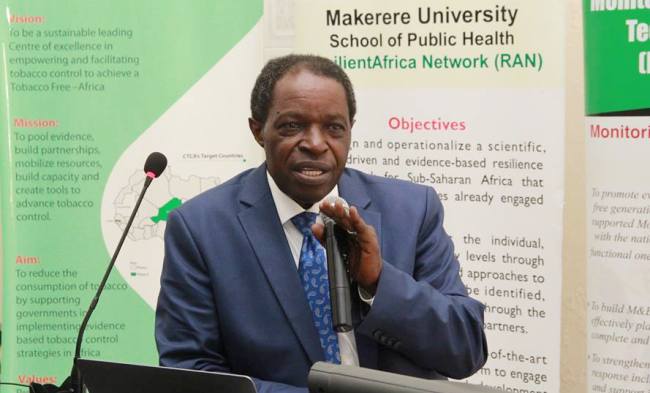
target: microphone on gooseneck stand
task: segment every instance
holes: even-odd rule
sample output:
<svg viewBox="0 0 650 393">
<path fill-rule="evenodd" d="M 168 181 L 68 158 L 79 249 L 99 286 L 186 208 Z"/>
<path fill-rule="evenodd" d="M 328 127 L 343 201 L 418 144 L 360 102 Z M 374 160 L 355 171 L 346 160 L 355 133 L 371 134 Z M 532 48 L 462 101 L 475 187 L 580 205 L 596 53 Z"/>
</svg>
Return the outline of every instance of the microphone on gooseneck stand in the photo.
<svg viewBox="0 0 650 393">
<path fill-rule="evenodd" d="M 337 334 L 342 364 L 358 366 L 359 362 L 353 328 L 351 306 L 350 280 L 335 233 L 336 222 L 331 218 L 326 215 L 321 213 L 325 228 L 325 242 L 330 292 L 330 299 L 332 310 L 332 319 L 333 327 Z M 344 199 L 336 197 L 328 197 L 325 202 L 334 205 L 337 200 L 342 202 L 344 208 L 347 214 L 349 211 L 349 206 Z"/>
<path fill-rule="evenodd" d="M 130 228 L 146 191 L 154 179 L 160 176 L 167 166 L 167 158 L 162 153 L 154 152 L 149 155 L 144 166 L 144 170 L 146 177 L 143 188 L 117 246 L 95 295 L 91 302 L 82 322 L 78 333 L 71 375 L 59 386 L 48 384 L 43 385 L 35 383 L 30 384 L 30 391 L 36 393 L 82 393 L 82 382 L 77 365 L 77 361 L 80 357 L 83 334 L 91 316 L 97 305 L 100 296 L 103 290 Z"/>
</svg>

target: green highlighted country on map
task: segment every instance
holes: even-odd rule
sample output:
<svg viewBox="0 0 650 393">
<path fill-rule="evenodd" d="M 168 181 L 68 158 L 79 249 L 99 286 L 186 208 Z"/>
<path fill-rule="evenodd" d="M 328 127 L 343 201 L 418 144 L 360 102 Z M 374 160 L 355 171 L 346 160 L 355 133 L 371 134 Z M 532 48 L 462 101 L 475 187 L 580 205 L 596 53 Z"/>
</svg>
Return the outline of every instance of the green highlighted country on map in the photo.
<svg viewBox="0 0 650 393">
<path fill-rule="evenodd" d="M 180 207 L 183 203 L 200 193 L 221 183 L 220 177 L 203 177 L 192 174 L 186 176 L 177 173 L 169 167 L 164 174 L 157 179 L 155 184 L 151 186 L 146 197 L 142 200 L 142 204 L 133 222 L 128 238 L 132 241 L 144 241 L 155 238 L 162 240 L 169 214 L 176 208 Z M 127 184 L 120 188 L 113 202 L 106 207 L 113 212 L 106 212 L 112 225 L 117 225 L 120 231 L 124 230 L 144 183 L 141 169 L 133 170 Z"/>
<path fill-rule="evenodd" d="M 176 208 L 182 205 L 181 199 L 175 197 L 171 199 L 161 207 L 159 208 L 158 215 L 150 218 L 154 223 L 158 223 L 161 221 L 167 221 L 169 213 Z"/>
</svg>

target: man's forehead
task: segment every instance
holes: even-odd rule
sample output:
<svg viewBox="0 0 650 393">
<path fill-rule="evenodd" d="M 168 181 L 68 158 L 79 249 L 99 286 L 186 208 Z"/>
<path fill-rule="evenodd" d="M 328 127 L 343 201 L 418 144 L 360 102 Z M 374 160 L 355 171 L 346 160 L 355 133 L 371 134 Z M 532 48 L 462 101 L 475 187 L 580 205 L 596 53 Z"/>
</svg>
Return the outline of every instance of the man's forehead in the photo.
<svg viewBox="0 0 650 393">
<path fill-rule="evenodd" d="M 322 75 L 305 68 L 299 68 L 294 70 L 292 69 L 279 79 L 274 86 L 273 93 L 277 92 L 279 87 L 281 89 L 285 87 L 290 86 L 294 89 L 307 92 L 311 90 L 317 90 L 327 88 L 338 90 L 345 96 L 345 89 L 341 82 L 334 78 L 326 75 Z"/>
<path fill-rule="evenodd" d="M 277 118 L 302 119 L 317 116 L 320 120 L 331 121 L 348 121 L 348 116 L 346 110 L 334 111 L 329 111 L 325 112 L 321 111 L 316 111 L 318 112 L 311 111 L 288 109 L 281 109 L 279 110 L 275 110 L 271 113 Z"/>
<path fill-rule="evenodd" d="M 316 74 L 307 70 L 300 70 L 300 71 L 285 75 L 275 84 L 270 105 L 271 112 L 275 115 L 290 113 L 298 114 L 304 111 L 306 105 L 325 113 L 329 116 L 339 116 L 343 115 L 347 116 L 349 110 L 346 93 L 344 88 L 339 81 L 330 77 Z"/>
</svg>

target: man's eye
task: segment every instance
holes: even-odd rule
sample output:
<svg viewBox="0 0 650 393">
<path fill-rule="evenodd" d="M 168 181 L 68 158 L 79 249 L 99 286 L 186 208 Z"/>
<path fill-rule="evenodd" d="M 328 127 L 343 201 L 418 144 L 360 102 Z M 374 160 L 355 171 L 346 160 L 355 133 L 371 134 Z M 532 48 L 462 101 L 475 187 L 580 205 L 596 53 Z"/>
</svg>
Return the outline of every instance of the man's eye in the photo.
<svg viewBox="0 0 650 393">
<path fill-rule="evenodd" d="M 287 123 L 282 123 L 280 126 L 281 129 L 289 131 L 296 131 L 301 129 L 302 127 L 300 123 L 296 122 L 285 122 Z"/>
<path fill-rule="evenodd" d="M 341 133 L 345 131 L 345 127 L 343 125 L 336 123 L 332 123 L 327 125 L 327 127 L 330 132 L 339 133 Z"/>
</svg>

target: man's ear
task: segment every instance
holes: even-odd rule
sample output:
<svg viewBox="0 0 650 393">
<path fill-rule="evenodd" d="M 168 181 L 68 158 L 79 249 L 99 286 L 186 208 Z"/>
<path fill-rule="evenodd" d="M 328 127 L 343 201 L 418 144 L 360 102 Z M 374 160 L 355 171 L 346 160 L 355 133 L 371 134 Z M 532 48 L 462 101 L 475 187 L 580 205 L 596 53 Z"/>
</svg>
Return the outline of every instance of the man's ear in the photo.
<svg viewBox="0 0 650 393">
<path fill-rule="evenodd" d="M 256 141 L 260 146 L 264 147 L 264 141 L 262 135 L 263 128 L 263 124 L 256 120 L 252 118 L 248 118 L 248 120 L 249 128 L 253 135 Z"/>
</svg>

